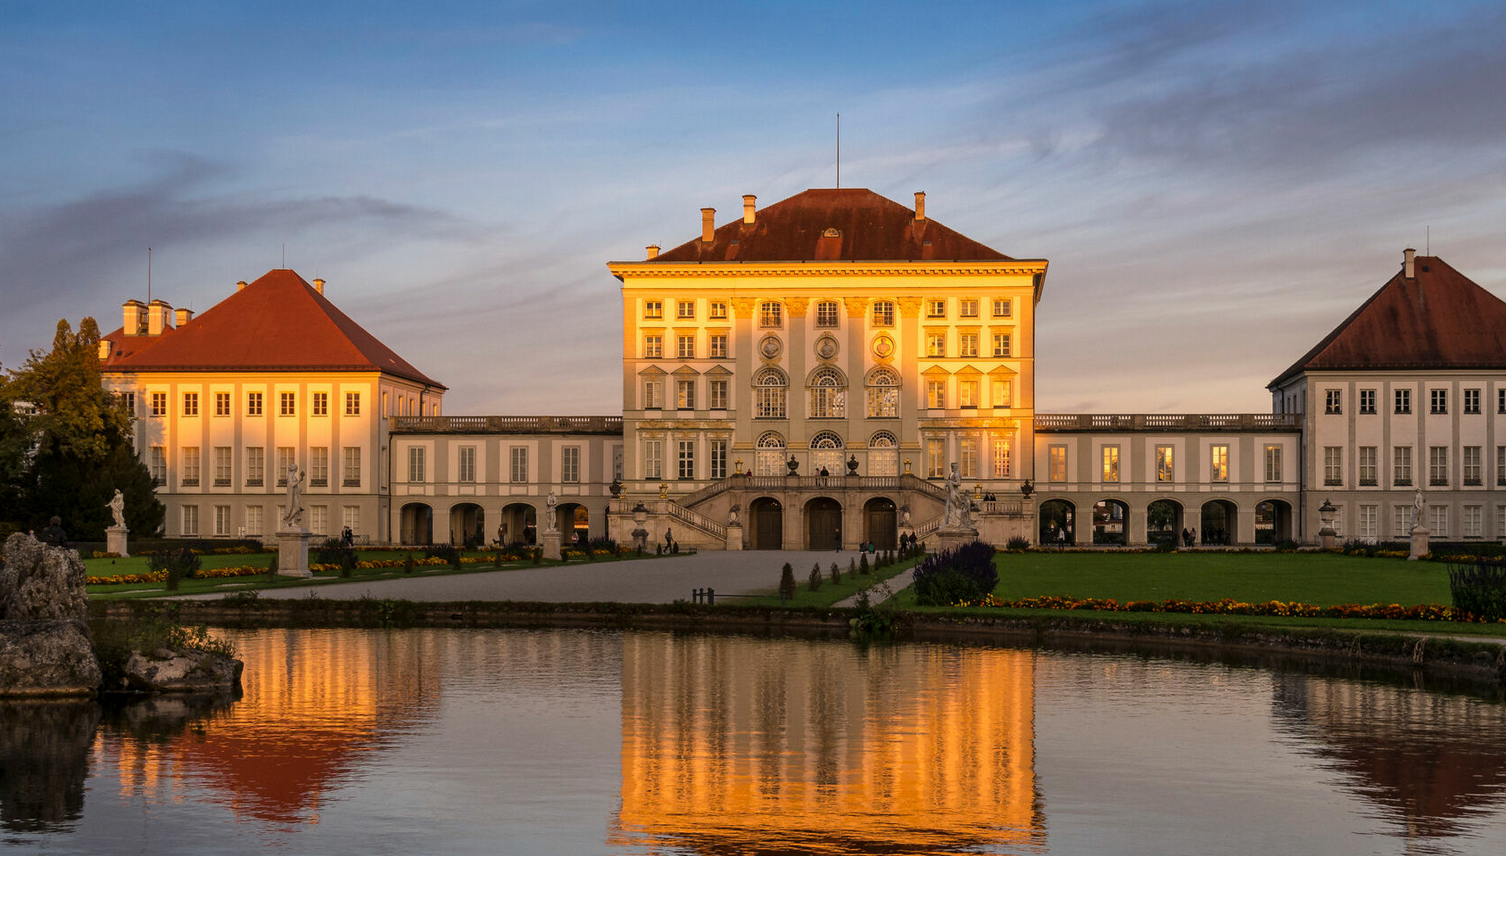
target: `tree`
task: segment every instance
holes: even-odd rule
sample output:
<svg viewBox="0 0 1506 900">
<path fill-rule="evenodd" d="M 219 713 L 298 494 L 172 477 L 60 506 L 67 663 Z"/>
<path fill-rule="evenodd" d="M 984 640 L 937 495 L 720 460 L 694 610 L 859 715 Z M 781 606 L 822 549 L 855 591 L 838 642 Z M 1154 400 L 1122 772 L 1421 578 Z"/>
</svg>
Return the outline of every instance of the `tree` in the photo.
<svg viewBox="0 0 1506 900">
<path fill-rule="evenodd" d="M 132 413 L 102 386 L 97 349 L 100 336 L 95 320 L 85 317 L 75 335 L 66 320 L 59 321 L 51 352 L 32 351 L 25 365 L 0 383 L 0 401 L 12 419 L 19 422 L 23 454 L 19 496 L 8 499 L 14 506 L 5 516 L 24 526 L 41 527 L 53 514 L 61 517 L 64 530 L 74 539 L 100 540 L 112 519 L 105 506 L 118 488 L 126 500 L 127 526 L 139 536 L 154 534 L 163 522 L 164 508 L 157 499 L 151 477 L 130 444 Z M 8 463 L 6 424 L 0 418 L 0 477 Z"/>
</svg>

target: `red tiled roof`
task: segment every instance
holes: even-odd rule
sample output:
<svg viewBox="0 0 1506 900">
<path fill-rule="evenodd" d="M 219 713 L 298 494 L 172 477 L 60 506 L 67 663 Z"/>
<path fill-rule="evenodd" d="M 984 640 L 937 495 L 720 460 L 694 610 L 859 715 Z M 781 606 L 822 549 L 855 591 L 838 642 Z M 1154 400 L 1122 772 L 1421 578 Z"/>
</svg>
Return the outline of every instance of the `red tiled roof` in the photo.
<svg viewBox="0 0 1506 900">
<path fill-rule="evenodd" d="M 294 370 L 375 370 L 431 386 L 443 388 L 366 331 L 292 270 L 273 270 L 186 323 L 157 337 L 125 336 L 121 328 L 104 337 L 115 343 L 110 357 L 100 363 L 105 370 L 283 371 Z"/>
<path fill-rule="evenodd" d="M 1506 368 L 1506 304 L 1437 257 L 1417 255 L 1413 279 L 1406 279 L 1400 270 L 1335 329 L 1268 385 L 1269 389 L 1304 371 L 1383 369 L 1467 369 Z"/>
<path fill-rule="evenodd" d="M 916 222 L 913 209 L 865 189 L 811 189 L 756 211 L 754 225 L 744 224 L 741 213 L 734 221 L 715 229 L 713 242 L 703 242 L 699 237 L 665 252 L 647 262 L 730 262 L 831 260 L 1008 260 L 1012 259 L 929 218 Z M 829 229 L 836 229 L 836 236 L 827 236 Z"/>
</svg>

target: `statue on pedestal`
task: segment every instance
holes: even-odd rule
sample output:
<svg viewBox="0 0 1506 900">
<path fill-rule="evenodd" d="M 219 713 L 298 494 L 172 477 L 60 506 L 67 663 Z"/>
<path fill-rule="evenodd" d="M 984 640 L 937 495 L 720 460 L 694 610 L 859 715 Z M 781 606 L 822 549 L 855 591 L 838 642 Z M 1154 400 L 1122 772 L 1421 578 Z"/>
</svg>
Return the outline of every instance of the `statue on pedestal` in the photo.
<svg viewBox="0 0 1506 900">
<path fill-rule="evenodd" d="M 1423 492 L 1418 488 L 1415 493 L 1413 506 L 1412 525 L 1414 529 L 1420 527 L 1422 523 L 1421 519 L 1424 506 Z"/>
<path fill-rule="evenodd" d="M 118 489 L 116 489 L 113 497 L 106 506 L 111 510 L 114 522 L 114 527 L 119 528 L 125 528 L 126 526 L 124 515 L 124 500 L 122 492 Z"/>
<path fill-rule="evenodd" d="M 547 496 L 545 506 L 545 515 L 546 531 L 556 531 L 556 515 L 557 499 L 552 487 Z"/>
<path fill-rule="evenodd" d="M 946 482 L 946 501 L 943 522 L 944 526 L 954 526 L 964 528 L 971 527 L 971 503 L 963 488 L 957 463 L 950 463 L 950 473 Z"/>
<path fill-rule="evenodd" d="M 302 512 L 301 499 L 303 491 L 303 483 L 307 476 L 307 472 L 300 472 L 297 465 L 294 463 L 289 465 L 287 473 L 286 505 L 282 524 L 285 530 L 293 530 L 299 527 Z"/>
</svg>

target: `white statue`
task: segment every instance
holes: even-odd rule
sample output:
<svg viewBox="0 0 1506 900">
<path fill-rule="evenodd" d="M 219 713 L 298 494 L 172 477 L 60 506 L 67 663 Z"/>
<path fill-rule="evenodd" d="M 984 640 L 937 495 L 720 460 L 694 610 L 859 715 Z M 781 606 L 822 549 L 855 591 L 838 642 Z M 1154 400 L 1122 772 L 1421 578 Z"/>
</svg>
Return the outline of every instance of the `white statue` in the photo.
<svg viewBox="0 0 1506 900">
<path fill-rule="evenodd" d="M 113 497 L 107 505 L 112 513 L 114 521 L 114 527 L 119 528 L 126 528 L 124 516 L 124 499 L 121 491 L 116 489 Z"/>
<path fill-rule="evenodd" d="M 303 483 L 307 476 L 307 472 L 300 472 L 297 465 L 294 463 L 289 465 L 287 473 L 286 504 L 283 520 L 284 527 L 290 529 L 296 528 L 299 524 L 303 510 L 301 503 L 301 498 L 303 490 Z"/>
<path fill-rule="evenodd" d="M 546 530 L 551 532 L 556 530 L 556 515 L 557 499 L 552 487 L 546 498 L 546 508 L 545 512 Z"/>
<path fill-rule="evenodd" d="M 943 523 L 947 526 L 971 527 L 971 504 L 962 487 L 958 464 L 954 461 L 950 466 L 950 474 L 947 479 L 946 502 Z"/>
<path fill-rule="evenodd" d="M 1423 494 L 1419 487 L 1415 493 L 1413 506 L 1412 527 L 1415 529 L 1421 525 L 1421 518 L 1424 505 Z"/>
</svg>

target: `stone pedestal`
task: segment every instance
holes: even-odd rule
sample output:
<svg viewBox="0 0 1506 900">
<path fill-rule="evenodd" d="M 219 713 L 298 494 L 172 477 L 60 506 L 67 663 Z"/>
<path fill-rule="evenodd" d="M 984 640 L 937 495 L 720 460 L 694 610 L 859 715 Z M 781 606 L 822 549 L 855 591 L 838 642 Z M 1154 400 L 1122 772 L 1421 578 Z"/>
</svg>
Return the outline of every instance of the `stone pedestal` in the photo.
<svg viewBox="0 0 1506 900">
<path fill-rule="evenodd" d="M 1332 527 L 1325 527 L 1319 530 L 1319 545 L 1321 549 L 1329 550 L 1337 548 L 1337 533 Z"/>
<path fill-rule="evenodd" d="M 117 555 L 122 558 L 130 557 L 127 551 L 127 541 L 128 529 L 123 526 L 110 526 L 105 529 L 107 540 L 107 552 Z"/>
<path fill-rule="evenodd" d="M 727 535 L 725 545 L 725 549 L 729 551 L 740 551 L 744 549 L 743 527 L 739 524 L 732 524 L 727 526 Z"/>
<path fill-rule="evenodd" d="M 308 565 L 310 532 L 306 530 L 297 531 L 280 531 L 276 533 L 279 547 L 278 568 L 277 575 L 310 578 L 311 572 Z"/>
<path fill-rule="evenodd" d="M 559 559 L 561 550 L 561 532 L 557 529 L 548 529 L 540 533 L 540 540 L 544 559 Z"/>
<path fill-rule="evenodd" d="M 646 551 L 647 547 L 646 544 L 649 532 L 645 529 L 640 527 L 633 530 L 631 534 L 633 539 L 633 549 L 640 551 Z"/>
<path fill-rule="evenodd" d="M 974 527 L 951 525 L 953 526 L 944 526 L 935 532 L 936 551 L 950 550 L 978 539 L 978 530 Z"/>
<path fill-rule="evenodd" d="M 1429 546 L 1430 530 L 1419 524 L 1411 530 L 1411 545 L 1408 560 L 1415 560 L 1429 553 Z"/>
</svg>

